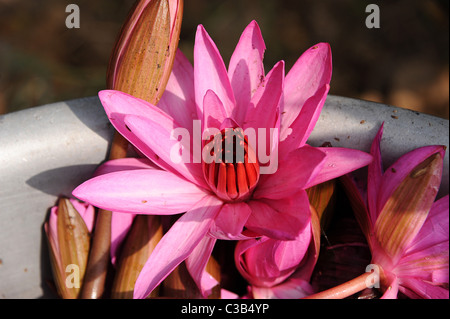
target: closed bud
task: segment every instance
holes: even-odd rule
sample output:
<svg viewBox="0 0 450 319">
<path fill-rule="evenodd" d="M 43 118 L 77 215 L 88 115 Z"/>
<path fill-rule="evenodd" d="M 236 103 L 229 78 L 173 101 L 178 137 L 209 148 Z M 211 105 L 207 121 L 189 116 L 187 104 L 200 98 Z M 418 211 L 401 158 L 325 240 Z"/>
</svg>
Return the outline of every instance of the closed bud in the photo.
<svg viewBox="0 0 450 319">
<path fill-rule="evenodd" d="M 141 0 L 136 3 L 120 33 L 110 60 L 107 77 L 108 88 L 117 90 L 127 93 L 156 105 L 163 93 L 171 72 L 175 55 L 178 45 L 183 9 L 183 0 Z"/>
<path fill-rule="evenodd" d="M 70 200 L 66 198 L 61 198 L 56 206 L 51 209 L 50 217 L 44 226 L 47 236 L 50 248 L 50 259 L 56 287 L 59 295 L 64 299 L 74 299 L 78 298 L 82 282 L 84 277 L 90 246 L 90 231 L 92 230 L 94 218 L 94 209 L 92 206 L 80 203 L 74 200 Z"/>
</svg>

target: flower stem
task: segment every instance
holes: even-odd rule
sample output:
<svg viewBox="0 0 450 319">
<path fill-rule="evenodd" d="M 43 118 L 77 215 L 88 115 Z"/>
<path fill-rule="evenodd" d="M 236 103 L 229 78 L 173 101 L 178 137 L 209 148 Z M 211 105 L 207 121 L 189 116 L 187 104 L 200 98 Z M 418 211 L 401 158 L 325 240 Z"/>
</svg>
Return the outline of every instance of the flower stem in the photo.
<svg viewBox="0 0 450 319">
<path fill-rule="evenodd" d="M 110 256 L 111 232 L 111 222 L 112 212 L 100 209 L 98 210 L 96 224 L 93 233 L 93 238 L 92 245 L 88 261 L 84 280 L 81 292 L 80 298 L 85 299 L 97 299 L 102 298 L 104 292 L 104 288 L 108 266 L 109 266 Z M 117 132 L 115 132 L 114 137 L 109 156 L 110 160 L 126 157 L 128 141 Z"/>
<path fill-rule="evenodd" d="M 349 281 L 335 287 L 329 289 L 309 296 L 302 299 L 342 299 L 350 296 L 367 288 L 367 281 L 370 276 L 373 275 L 371 272 L 367 272 Z"/>
</svg>

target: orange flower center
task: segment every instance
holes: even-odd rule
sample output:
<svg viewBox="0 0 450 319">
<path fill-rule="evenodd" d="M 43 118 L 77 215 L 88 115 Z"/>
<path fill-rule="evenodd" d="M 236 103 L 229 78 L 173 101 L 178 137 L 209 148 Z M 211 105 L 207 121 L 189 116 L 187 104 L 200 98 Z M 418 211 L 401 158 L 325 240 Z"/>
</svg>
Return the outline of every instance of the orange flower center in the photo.
<svg viewBox="0 0 450 319">
<path fill-rule="evenodd" d="M 222 130 L 213 137 L 207 142 L 206 146 L 210 156 L 209 161 L 202 160 L 202 165 L 205 179 L 213 191 L 222 199 L 226 201 L 242 201 L 248 199 L 259 181 L 259 165 L 254 151 L 250 145 L 241 128 L 228 128 Z"/>
</svg>

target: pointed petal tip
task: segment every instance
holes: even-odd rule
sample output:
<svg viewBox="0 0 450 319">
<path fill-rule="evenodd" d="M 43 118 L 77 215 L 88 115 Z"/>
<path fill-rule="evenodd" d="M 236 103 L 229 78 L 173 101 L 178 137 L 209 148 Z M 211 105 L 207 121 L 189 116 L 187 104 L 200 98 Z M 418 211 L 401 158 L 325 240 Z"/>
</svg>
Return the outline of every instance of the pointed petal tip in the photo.
<svg viewBox="0 0 450 319">
<path fill-rule="evenodd" d="M 258 36 L 261 40 L 263 40 L 262 34 L 260 27 L 256 20 L 252 20 L 248 25 L 244 31 L 243 34 L 244 34 L 247 29 L 253 30 L 251 31 Z M 265 41 L 262 41 L 263 47 L 264 49 L 266 48 L 264 42 Z"/>
<path fill-rule="evenodd" d="M 249 26 L 254 26 L 259 27 L 259 26 L 256 20 L 252 20 L 249 24 Z"/>
<path fill-rule="evenodd" d="M 112 96 L 117 94 L 122 95 L 128 96 L 130 95 L 118 90 L 106 89 L 104 90 L 100 90 L 98 93 L 99 98 L 102 99 L 106 99 Z"/>
<path fill-rule="evenodd" d="M 315 50 L 319 49 L 320 50 L 329 51 L 330 54 L 331 52 L 331 47 L 329 43 L 327 42 L 321 42 L 314 45 L 308 50 Z"/>
<path fill-rule="evenodd" d="M 140 101 L 146 103 L 148 103 L 127 93 L 117 90 L 102 90 L 98 92 L 98 96 L 102 104 L 105 108 L 111 108 L 111 105 L 117 105 L 124 102 L 125 101 L 129 102 L 130 104 L 135 101 Z"/>
<path fill-rule="evenodd" d="M 202 25 L 204 24 L 199 24 L 197 27 L 196 38 L 199 35 L 208 34 L 204 26 Z"/>
<path fill-rule="evenodd" d="M 321 42 L 313 46 L 309 49 L 306 52 L 319 51 L 315 53 L 323 56 L 324 65 L 325 64 L 326 64 L 329 71 L 329 77 L 327 82 L 329 83 L 331 81 L 332 67 L 332 53 L 331 46 L 329 43 L 325 42 Z"/>
<path fill-rule="evenodd" d="M 78 186 L 72 191 L 72 195 L 80 200 L 85 201 L 84 198 L 85 198 L 84 193 L 84 183 L 83 183 Z"/>
<path fill-rule="evenodd" d="M 283 60 L 278 61 L 275 65 L 274 64 L 273 70 L 280 68 L 282 68 L 284 70 L 285 65 L 285 61 Z"/>
</svg>

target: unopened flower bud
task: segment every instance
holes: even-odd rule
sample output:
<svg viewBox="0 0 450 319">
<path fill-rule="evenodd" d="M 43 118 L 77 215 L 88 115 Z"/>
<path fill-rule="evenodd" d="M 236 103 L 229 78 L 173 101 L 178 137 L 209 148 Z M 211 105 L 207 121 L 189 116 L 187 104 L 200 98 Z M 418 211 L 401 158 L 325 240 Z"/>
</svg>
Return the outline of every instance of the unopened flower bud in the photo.
<svg viewBox="0 0 450 319">
<path fill-rule="evenodd" d="M 71 199 L 60 198 L 57 206 L 52 208 L 49 219 L 44 225 L 50 248 L 50 259 L 56 287 L 59 294 L 63 299 L 74 299 L 78 298 L 86 267 L 90 246 L 90 231 L 92 230 L 94 219 L 94 208 L 90 206 Z"/>
<path fill-rule="evenodd" d="M 162 95 L 171 72 L 175 55 L 178 45 L 182 17 L 183 5 L 183 0 L 141 0 L 136 3 L 121 31 L 109 63 L 107 78 L 108 88 L 124 92 L 147 101 L 156 105 Z"/>
</svg>

